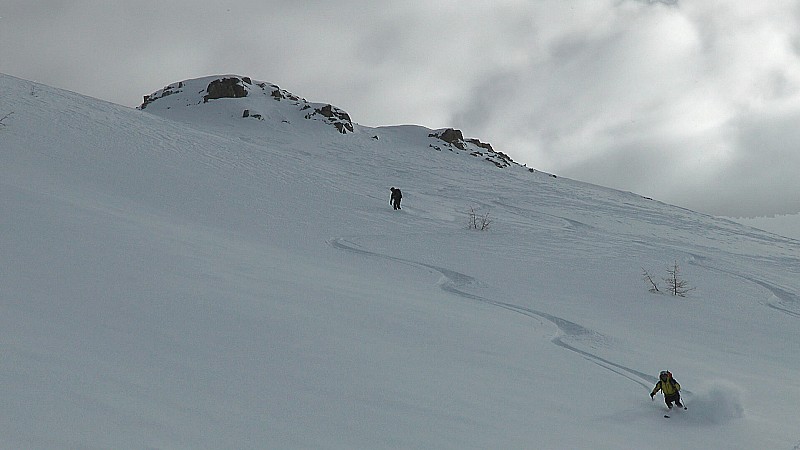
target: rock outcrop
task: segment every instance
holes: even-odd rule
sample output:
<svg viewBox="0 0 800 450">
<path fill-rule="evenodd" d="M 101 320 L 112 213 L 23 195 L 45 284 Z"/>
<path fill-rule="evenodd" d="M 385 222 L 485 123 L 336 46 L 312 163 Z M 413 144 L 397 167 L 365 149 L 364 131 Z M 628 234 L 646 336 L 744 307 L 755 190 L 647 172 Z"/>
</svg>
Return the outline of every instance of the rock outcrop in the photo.
<svg viewBox="0 0 800 450">
<path fill-rule="evenodd" d="M 348 132 L 353 132 L 354 128 L 350 118 L 349 114 L 344 111 L 329 104 L 319 108 L 315 108 L 313 113 L 306 114 L 306 118 L 310 119 L 317 115 L 319 115 L 327 119 L 327 121 L 336 127 L 340 133 L 345 134 Z"/>
<path fill-rule="evenodd" d="M 428 136 L 445 142 L 448 145 L 459 150 L 466 151 L 470 151 L 471 156 L 481 157 L 501 168 L 507 167 L 515 163 L 509 156 L 501 152 L 495 151 L 490 144 L 481 142 L 480 140 L 472 138 L 465 139 L 461 130 L 450 128 L 438 130 Z M 432 146 L 437 149 L 439 148 Z"/>
<path fill-rule="evenodd" d="M 207 94 L 203 98 L 204 104 L 210 100 L 225 98 L 239 98 L 246 97 L 248 94 L 247 90 L 244 85 L 244 83 L 251 84 L 250 79 L 246 77 L 242 78 L 230 77 L 212 81 L 206 89 Z"/>
<path fill-rule="evenodd" d="M 305 119 L 320 121 L 332 125 L 338 132 L 345 134 L 354 132 L 355 127 L 348 113 L 330 104 L 312 103 L 273 84 L 262 82 L 254 82 L 250 77 L 234 76 L 219 76 L 184 81 L 172 84 L 152 94 L 144 96 L 140 109 L 144 109 L 163 98 L 182 93 L 180 101 L 169 102 L 162 108 L 189 107 L 214 101 L 241 101 L 241 118 L 253 118 L 265 121 L 265 110 L 270 110 L 275 108 L 262 102 L 268 100 L 287 103 L 283 112 L 277 115 L 286 115 L 290 109 Z M 288 122 L 287 118 L 281 118 L 281 122 Z"/>
</svg>

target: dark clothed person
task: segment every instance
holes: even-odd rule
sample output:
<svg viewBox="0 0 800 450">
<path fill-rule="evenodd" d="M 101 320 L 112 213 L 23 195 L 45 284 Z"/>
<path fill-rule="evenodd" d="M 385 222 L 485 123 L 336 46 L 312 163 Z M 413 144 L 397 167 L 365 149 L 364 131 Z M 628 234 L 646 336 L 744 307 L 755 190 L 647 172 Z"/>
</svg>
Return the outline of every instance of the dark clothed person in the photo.
<svg viewBox="0 0 800 450">
<path fill-rule="evenodd" d="M 400 205 L 402 197 L 402 193 L 401 193 L 400 189 L 398 189 L 393 187 L 389 190 L 391 190 L 390 204 L 392 205 L 395 210 L 401 209 Z"/>
</svg>

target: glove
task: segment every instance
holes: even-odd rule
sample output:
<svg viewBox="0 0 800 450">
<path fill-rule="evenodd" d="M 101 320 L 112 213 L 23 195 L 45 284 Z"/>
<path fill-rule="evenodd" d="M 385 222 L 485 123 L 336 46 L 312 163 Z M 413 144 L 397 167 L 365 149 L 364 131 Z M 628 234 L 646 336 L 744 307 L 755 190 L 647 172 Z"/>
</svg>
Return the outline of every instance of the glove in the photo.
<svg viewBox="0 0 800 450">
<path fill-rule="evenodd" d="M 655 399 L 654 398 L 655 394 L 653 393 L 650 394 L 651 400 Z"/>
</svg>

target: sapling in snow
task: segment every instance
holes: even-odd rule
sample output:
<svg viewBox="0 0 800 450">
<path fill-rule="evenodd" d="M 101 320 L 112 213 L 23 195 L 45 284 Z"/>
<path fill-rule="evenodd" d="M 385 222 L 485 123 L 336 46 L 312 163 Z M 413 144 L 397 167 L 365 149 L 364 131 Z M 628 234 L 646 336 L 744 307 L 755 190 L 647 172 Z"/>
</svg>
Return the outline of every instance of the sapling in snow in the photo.
<svg viewBox="0 0 800 450">
<path fill-rule="evenodd" d="M 475 212 L 474 208 L 470 208 L 468 215 L 468 228 L 477 230 L 486 231 L 489 227 L 492 221 L 489 217 L 489 213 L 488 212 L 482 216 Z"/>
<path fill-rule="evenodd" d="M 680 277 L 680 269 L 676 260 L 673 265 L 667 269 L 668 276 L 664 280 L 667 284 L 669 293 L 675 296 L 685 297 L 688 292 L 693 290 L 696 288 L 689 287 L 687 281 Z"/>
<path fill-rule="evenodd" d="M 648 284 L 650 286 L 649 291 L 654 293 L 661 292 L 658 288 L 657 284 L 655 281 L 646 269 L 642 268 L 643 272 L 642 277 L 643 275 L 643 278 Z"/>
<path fill-rule="evenodd" d="M 7 124 L 3 123 L 6 119 L 8 119 L 13 113 L 14 115 L 13 111 L 12 111 L 2 117 L 0 117 L 0 126 L 4 126 Z"/>
</svg>

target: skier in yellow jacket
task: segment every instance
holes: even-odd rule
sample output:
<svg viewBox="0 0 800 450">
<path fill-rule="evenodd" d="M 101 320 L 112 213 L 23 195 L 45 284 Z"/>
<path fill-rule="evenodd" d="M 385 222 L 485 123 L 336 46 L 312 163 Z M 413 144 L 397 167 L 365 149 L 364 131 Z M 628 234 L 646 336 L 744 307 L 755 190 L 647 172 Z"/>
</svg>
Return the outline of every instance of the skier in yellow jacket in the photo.
<svg viewBox="0 0 800 450">
<path fill-rule="evenodd" d="M 659 379 L 650 395 L 652 400 L 659 390 L 660 390 L 664 396 L 664 401 L 670 410 L 673 406 L 673 401 L 677 407 L 681 407 L 685 406 L 681 402 L 680 392 L 681 386 L 672 376 L 671 372 L 667 371 L 661 371 L 660 374 Z"/>
</svg>

